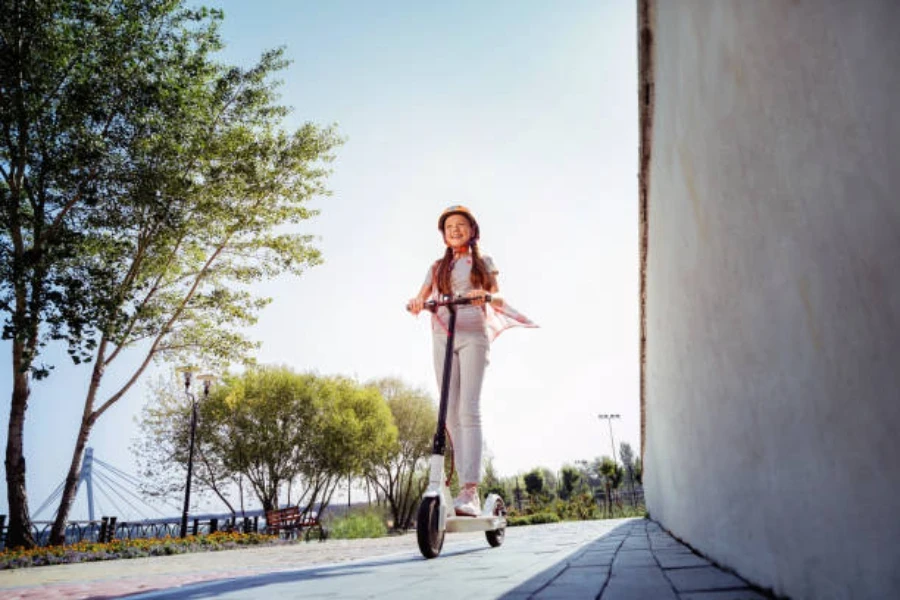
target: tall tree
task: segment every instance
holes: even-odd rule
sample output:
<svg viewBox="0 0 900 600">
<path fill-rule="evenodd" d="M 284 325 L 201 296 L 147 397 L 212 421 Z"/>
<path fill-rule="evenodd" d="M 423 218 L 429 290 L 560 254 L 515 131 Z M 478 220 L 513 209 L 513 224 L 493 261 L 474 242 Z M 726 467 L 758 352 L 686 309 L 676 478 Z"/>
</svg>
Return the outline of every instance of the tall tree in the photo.
<svg viewBox="0 0 900 600">
<path fill-rule="evenodd" d="M 384 378 L 373 382 L 386 401 L 397 429 L 397 442 L 381 463 L 373 464 L 368 474 L 369 481 L 382 492 L 390 508 L 395 528 L 403 530 L 410 525 L 421 495 L 427 483 L 427 477 L 421 477 L 421 469 L 430 453 L 432 439 L 437 423 L 437 413 L 434 403 L 425 391 L 412 388 L 397 378 Z"/>
<path fill-rule="evenodd" d="M 529 496 L 539 496 L 545 491 L 545 485 L 544 474 L 541 468 L 536 468 L 526 474 L 523 479 L 525 484 L 526 491 Z"/>
<path fill-rule="evenodd" d="M 101 332 L 94 358 L 94 369 L 85 401 L 82 421 L 51 539 L 60 541 L 77 483 L 79 461 L 92 427 L 99 417 L 131 388 L 152 360 L 183 360 L 191 355 L 220 366 L 242 359 L 254 345 L 239 330 L 255 322 L 256 314 L 269 300 L 252 293 L 252 283 L 287 272 L 296 274 L 321 260 L 305 234 L 285 232 L 282 226 L 300 223 L 316 213 L 305 206 L 311 196 L 326 193 L 321 183 L 327 172 L 318 166 L 336 142 L 331 132 L 308 124 L 291 135 L 277 130 L 277 121 L 285 111 L 272 103 L 274 93 L 267 76 L 285 64 L 278 51 L 266 55 L 258 66 L 244 73 L 233 68 L 210 86 L 211 98 L 197 122 L 209 126 L 192 129 L 197 138 L 176 141 L 187 151 L 173 155 L 172 172 L 164 173 L 162 183 L 174 185 L 155 189 L 166 216 L 158 218 L 140 214 L 129 223 L 119 224 L 108 247 L 127 247 L 129 251 L 106 259 L 108 265 L 121 256 L 108 294 L 115 299 L 100 317 Z M 127 348 L 139 345 L 144 357 L 126 383 L 100 403 L 97 396 L 105 369 Z"/>
<path fill-rule="evenodd" d="M 319 418 L 324 409 L 320 395 L 318 382 L 313 375 L 299 375 L 285 368 L 260 368 L 230 378 L 211 396 L 211 402 L 202 413 L 215 433 L 213 444 L 229 469 L 246 477 L 265 511 L 279 508 L 279 493 L 281 485 L 290 481 L 299 474 L 307 457 L 313 453 L 320 426 Z"/>
<path fill-rule="evenodd" d="M 628 442 L 621 442 L 620 445 L 619 457 L 623 465 L 627 470 L 633 468 L 634 464 L 634 452 L 631 446 Z"/>
<path fill-rule="evenodd" d="M 371 473 L 376 465 L 384 464 L 398 443 L 397 428 L 393 422 L 391 411 L 377 387 L 369 385 L 362 385 L 346 377 L 319 378 L 319 391 L 323 407 L 311 452 L 303 462 L 301 472 L 303 478 L 299 501 L 305 513 L 315 510 L 321 514 L 328 505 L 340 482 L 349 477 Z"/>
<path fill-rule="evenodd" d="M 560 499 L 567 500 L 573 497 L 582 482 L 581 472 L 576 468 L 566 464 L 561 471 Z"/>
<path fill-rule="evenodd" d="M 596 472 L 602 479 L 605 490 L 606 501 L 608 510 L 611 510 L 612 504 L 612 492 L 619 487 L 623 478 L 623 468 L 607 456 L 603 456 L 595 460 L 594 464 L 594 468 Z"/>
<path fill-rule="evenodd" d="M 5 4 L 0 13 L 0 311 L 4 312 L 3 339 L 11 340 L 13 385 L 5 461 L 9 507 L 8 546 L 33 546 L 26 491 L 23 431 L 32 380 L 47 376 L 53 367 L 40 361 L 41 350 L 52 341 L 66 342 L 75 363 L 90 359 L 97 346 L 98 320 L 108 297 L 98 291 L 112 276 L 97 252 L 103 242 L 96 234 L 115 222 L 109 218 L 140 207 L 117 204 L 122 189 L 133 185 L 142 167 L 131 159 L 132 150 L 153 123 L 158 123 L 172 103 L 167 77 L 179 70 L 192 73 L 194 55 L 207 53 L 215 47 L 215 14 L 205 10 L 188 10 L 175 0 L 19 0 Z"/>
<path fill-rule="evenodd" d="M 635 454 L 630 444 L 626 442 L 621 442 L 620 445 L 619 457 L 623 468 L 625 481 L 633 486 L 634 481 L 635 461 Z"/>
</svg>

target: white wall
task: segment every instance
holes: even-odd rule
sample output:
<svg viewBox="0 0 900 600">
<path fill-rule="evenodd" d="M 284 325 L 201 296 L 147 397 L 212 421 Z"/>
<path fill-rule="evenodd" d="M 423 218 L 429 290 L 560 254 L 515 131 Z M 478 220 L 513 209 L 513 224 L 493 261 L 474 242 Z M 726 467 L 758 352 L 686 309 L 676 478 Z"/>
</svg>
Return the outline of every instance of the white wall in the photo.
<svg viewBox="0 0 900 600">
<path fill-rule="evenodd" d="M 760 585 L 795 598 L 900 598 L 900 2 L 889 0 L 657 1 L 652 3 L 654 106 L 650 148 L 648 217 L 645 477 L 650 515 L 700 551 Z"/>
</svg>

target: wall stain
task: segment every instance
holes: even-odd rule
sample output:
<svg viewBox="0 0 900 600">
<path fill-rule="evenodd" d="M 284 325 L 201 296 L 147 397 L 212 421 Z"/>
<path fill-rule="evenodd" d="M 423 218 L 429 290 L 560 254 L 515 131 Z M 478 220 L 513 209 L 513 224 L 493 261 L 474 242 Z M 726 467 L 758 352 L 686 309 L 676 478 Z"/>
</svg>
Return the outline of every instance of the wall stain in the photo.
<svg viewBox="0 0 900 600">
<path fill-rule="evenodd" d="M 685 186 L 690 198 L 693 210 L 699 238 L 704 242 L 709 242 L 709 231 L 707 217 L 702 207 L 697 193 L 692 162 L 682 146 L 678 152 Z"/>
<path fill-rule="evenodd" d="M 733 48 L 727 43 L 723 42 L 720 46 L 720 65 L 722 70 L 726 72 L 730 72 L 734 79 L 735 85 L 739 90 L 744 88 L 745 78 L 743 64 L 735 55 Z"/>
<path fill-rule="evenodd" d="M 814 313 L 810 297 L 809 282 L 806 277 L 801 277 L 798 283 L 798 288 L 806 316 L 807 327 L 817 352 L 821 353 L 823 348 Z"/>
</svg>

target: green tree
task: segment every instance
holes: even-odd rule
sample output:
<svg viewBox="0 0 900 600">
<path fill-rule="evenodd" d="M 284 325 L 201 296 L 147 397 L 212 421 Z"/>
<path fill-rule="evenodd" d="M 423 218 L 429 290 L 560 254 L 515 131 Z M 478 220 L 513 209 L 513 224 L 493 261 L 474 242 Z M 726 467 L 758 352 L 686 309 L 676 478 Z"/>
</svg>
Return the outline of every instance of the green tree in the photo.
<svg viewBox="0 0 900 600">
<path fill-rule="evenodd" d="M 41 350 L 52 341 L 64 342 L 74 362 L 89 360 L 97 345 L 99 315 L 108 307 L 105 285 L 112 277 L 102 258 L 102 235 L 118 215 L 143 210 L 139 204 L 119 203 L 123 192 L 146 183 L 145 164 L 132 160 L 134 147 L 157 128 L 180 99 L 171 93 L 179 85 L 169 79 L 180 72 L 188 78 L 197 71 L 195 58 L 215 49 L 214 12 L 185 9 L 179 2 L 156 0 L 112 0 L 102 3 L 85 0 L 22 0 L 5 5 L 0 12 L 0 269 L 0 309 L 4 313 L 3 338 L 11 341 L 13 384 L 5 462 L 9 508 L 8 546 L 34 546 L 27 507 L 23 432 L 31 380 L 46 377 L 53 367 L 40 361 Z"/>
<path fill-rule="evenodd" d="M 540 496 L 544 491 L 545 484 L 543 470 L 536 468 L 526 474 L 523 478 L 525 484 L 526 492 L 529 496 Z"/>
<path fill-rule="evenodd" d="M 326 377 L 297 373 L 287 367 L 256 367 L 238 375 L 226 375 L 200 406 L 196 441 L 198 476 L 202 485 L 219 496 L 234 511 L 227 492 L 227 486 L 246 481 L 266 511 L 279 508 L 282 489 L 295 481 L 299 490 L 298 504 L 306 512 L 325 509 L 340 481 L 348 476 L 366 472 L 373 464 L 381 462 L 396 444 L 396 432 L 389 409 L 377 390 L 342 377 Z M 142 428 L 146 433 L 141 443 L 135 446 L 139 462 L 153 478 L 153 489 L 166 493 L 180 490 L 183 470 L 173 479 L 160 468 L 167 460 L 186 468 L 188 440 L 184 424 L 187 405 L 174 394 L 167 392 L 155 397 L 142 413 Z"/>
<path fill-rule="evenodd" d="M 398 378 L 384 378 L 370 383 L 378 389 L 386 401 L 398 432 L 396 444 L 382 462 L 373 464 L 367 475 L 370 482 L 382 492 L 390 508 L 395 529 L 405 529 L 411 524 L 420 497 L 427 485 L 428 477 L 426 467 L 437 422 L 437 412 L 433 401 L 424 391 L 412 388 Z"/>
<path fill-rule="evenodd" d="M 392 453 L 397 444 L 398 432 L 392 418 L 391 411 L 378 389 L 373 386 L 361 385 L 351 379 L 343 377 L 319 378 L 319 392 L 323 407 L 310 451 L 301 463 L 302 484 L 299 504 L 305 504 L 304 512 L 315 509 L 321 514 L 329 504 L 338 484 L 349 476 L 357 476 L 372 472 L 376 465 L 383 464 Z"/>
<path fill-rule="evenodd" d="M 239 474 L 244 476 L 265 510 L 277 509 L 280 488 L 299 474 L 317 442 L 321 415 L 325 409 L 319 389 L 321 384 L 314 375 L 299 375 L 287 368 L 261 367 L 248 370 L 240 375 L 228 375 L 212 390 L 208 399 L 201 405 L 198 420 L 201 445 L 233 478 Z M 173 455 L 184 465 L 187 457 L 186 440 L 179 439 L 179 450 Z"/>
<path fill-rule="evenodd" d="M 547 467 L 541 467 L 541 471 L 543 475 L 544 485 L 544 491 L 550 499 L 557 496 L 559 483 L 556 473 Z"/>
<path fill-rule="evenodd" d="M 634 483 L 637 481 L 636 476 L 636 467 L 634 451 L 629 443 L 625 442 L 621 442 L 620 447 L 620 455 L 624 476 L 624 483 L 631 486 L 633 492 Z"/>
<path fill-rule="evenodd" d="M 560 497 L 564 500 L 568 500 L 573 497 L 578 490 L 582 481 L 581 473 L 577 468 L 567 465 L 561 469 L 561 478 Z"/>
<path fill-rule="evenodd" d="M 503 481 L 498 475 L 493 463 L 493 456 L 486 448 L 483 454 L 483 476 L 481 484 L 483 491 L 483 497 L 495 492 L 502 498 L 505 505 L 509 507 L 511 498 L 510 493 Z"/>
<path fill-rule="evenodd" d="M 93 323 L 97 328 L 92 372 L 78 435 L 50 541 L 60 542 L 76 487 L 81 456 L 94 422 L 132 387 L 152 360 L 181 361 L 194 357 L 220 368 L 244 357 L 255 347 L 243 331 L 270 300 L 252 293 L 254 283 L 286 273 L 297 274 L 321 260 L 308 235 L 284 229 L 317 214 L 306 206 L 311 197 L 327 194 L 322 184 L 327 172 L 322 166 L 338 142 L 332 131 L 307 124 L 291 134 L 278 129 L 288 110 L 275 104 L 276 97 L 271 75 L 286 66 L 281 51 L 266 52 L 259 64 L 248 70 L 216 67 L 198 54 L 194 71 L 171 76 L 171 93 L 180 103 L 160 117 L 159 126 L 132 148 L 132 159 L 141 165 L 137 187 L 123 189 L 118 202 L 138 208 L 106 217 L 97 255 L 107 267 L 102 285 L 91 283 L 108 300 Z M 97 397 L 105 371 L 129 347 L 142 353 L 137 367 L 123 385 L 104 400 Z"/>
<path fill-rule="evenodd" d="M 602 476 L 611 487 L 613 489 L 617 488 L 623 479 L 623 469 L 608 456 L 604 456 L 599 459 L 599 463 L 596 468 L 598 473 Z"/>
<path fill-rule="evenodd" d="M 608 510 L 611 510 L 612 504 L 612 491 L 618 488 L 623 479 L 624 473 L 623 469 L 608 456 L 604 456 L 594 461 L 596 471 L 601 477 L 603 482 Z"/>
</svg>

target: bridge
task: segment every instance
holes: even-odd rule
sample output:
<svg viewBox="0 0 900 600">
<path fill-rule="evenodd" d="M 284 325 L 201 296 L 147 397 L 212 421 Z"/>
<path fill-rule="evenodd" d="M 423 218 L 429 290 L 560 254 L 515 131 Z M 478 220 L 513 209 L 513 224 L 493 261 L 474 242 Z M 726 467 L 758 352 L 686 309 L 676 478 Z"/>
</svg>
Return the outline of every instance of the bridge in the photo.
<svg viewBox="0 0 900 600">
<path fill-rule="evenodd" d="M 155 499 L 158 503 L 150 502 L 140 491 L 141 482 L 139 478 L 95 456 L 92 447 L 85 450 L 74 502 L 86 496 L 88 520 L 69 520 L 65 533 L 67 542 L 92 541 L 97 542 L 110 541 L 115 538 L 177 537 L 180 533 L 181 507 L 162 498 Z M 258 531 L 264 511 L 260 509 L 241 511 L 240 518 L 230 512 L 191 514 L 189 533 L 195 535 L 224 530 Z M 50 507 L 57 507 L 64 488 L 63 480 L 31 515 L 35 539 L 41 545 L 47 544 L 56 512 L 48 513 Z M 5 516 L 0 515 L 0 548 L 5 547 Z"/>
</svg>

